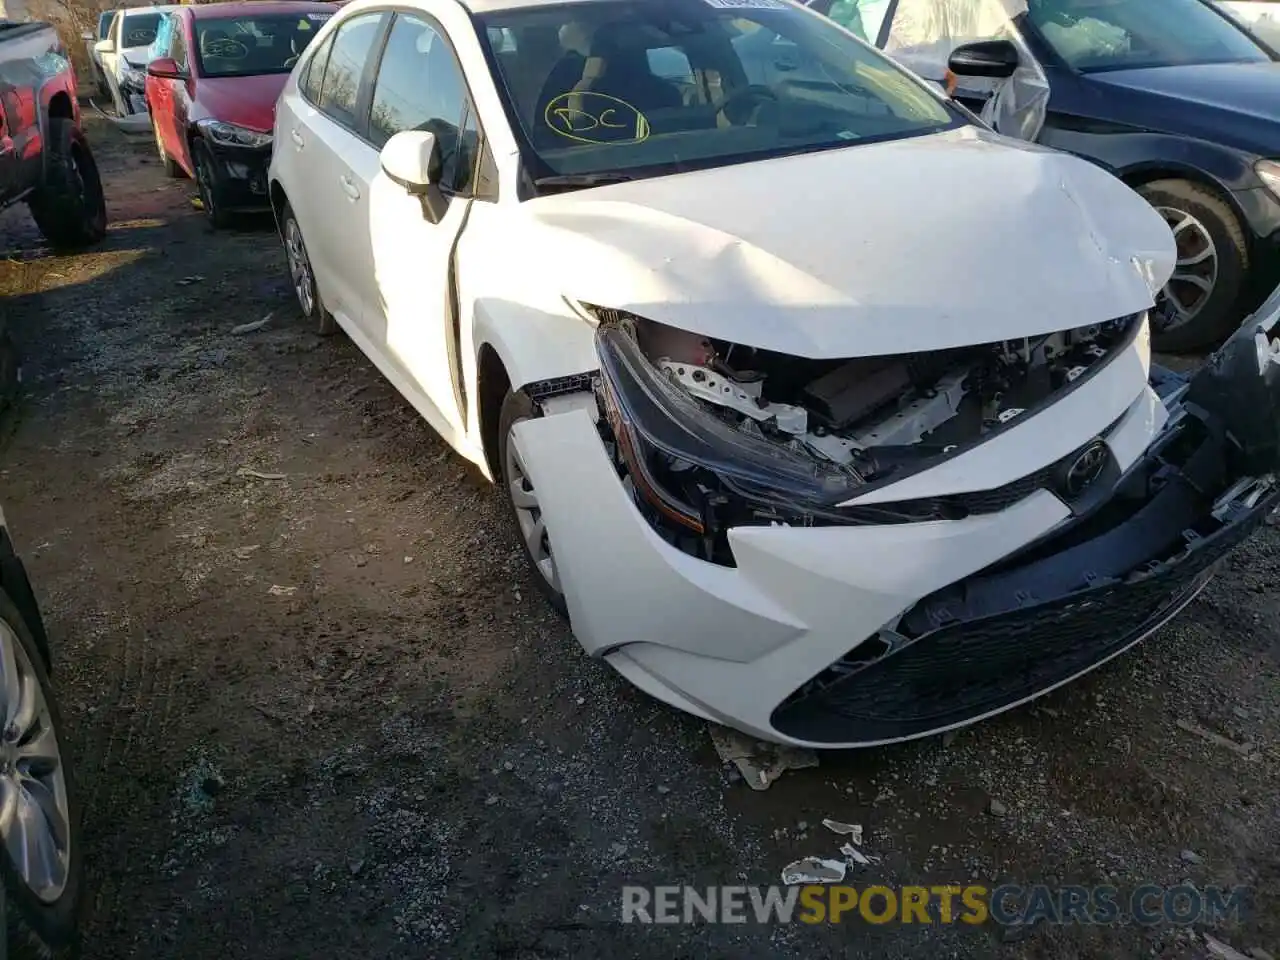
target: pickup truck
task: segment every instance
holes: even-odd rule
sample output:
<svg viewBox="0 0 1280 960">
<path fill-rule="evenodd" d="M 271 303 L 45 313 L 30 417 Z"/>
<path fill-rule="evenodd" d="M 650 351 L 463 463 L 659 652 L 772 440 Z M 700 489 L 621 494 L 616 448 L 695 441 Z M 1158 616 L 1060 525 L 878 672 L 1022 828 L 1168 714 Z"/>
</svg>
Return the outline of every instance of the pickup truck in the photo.
<svg viewBox="0 0 1280 960">
<path fill-rule="evenodd" d="M 0 209 L 25 200 L 42 235 L 56 248 L 77 248 L 100 241 L 106 233 L 106 210 L 99 172 L 81 127 L 74 71 L 64 46 L 51 24 L 0 20 Z"/>
</svg>

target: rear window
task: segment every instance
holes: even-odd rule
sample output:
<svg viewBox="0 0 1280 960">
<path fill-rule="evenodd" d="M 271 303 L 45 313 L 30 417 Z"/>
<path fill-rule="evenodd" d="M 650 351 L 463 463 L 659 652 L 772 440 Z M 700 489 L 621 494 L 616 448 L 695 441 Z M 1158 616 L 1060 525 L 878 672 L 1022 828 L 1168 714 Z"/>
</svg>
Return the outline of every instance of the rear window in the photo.
<svg viewBox="0 0 1280 960">
<path fill-rule="evenodd" d="M 245 76 L 290 72 L 302 53 L 332 14 L 326 12 L 197 19 L 194 24 L 195 51 L 200 74 L 212 77 Z"/>
</svg>

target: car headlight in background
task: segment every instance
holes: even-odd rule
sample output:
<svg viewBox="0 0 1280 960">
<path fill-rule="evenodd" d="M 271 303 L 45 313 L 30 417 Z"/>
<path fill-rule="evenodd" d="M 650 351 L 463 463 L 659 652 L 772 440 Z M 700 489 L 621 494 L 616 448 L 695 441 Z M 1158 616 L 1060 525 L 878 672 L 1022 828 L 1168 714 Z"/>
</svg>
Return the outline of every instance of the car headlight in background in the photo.
<svg viewBox="0 0 1280 960">
<path fill-rule="evenodd" d="M 1274 195 L 1280 198 L 1280 161 L 1263 159 L 1257 162 L 1254 169 L 1258 176 Z"/>
<path fill-rule="evenodd" d="M 198 128 L 217 144 L 231 146 L 252 147 L 263 147 L 272 145 L 273 139 L 272 134 L 253 130 L 237 125 L 218 120 L 206 119 L 197 122 Z"/>
<path fill-rule="evenodd" d="M 122 75 L 121 80 L 123 84 L 131 85 L 140 89 L 145 87 L 146 75 L 145 69 L 131 63 L 125 66 Z"/>
</svg>

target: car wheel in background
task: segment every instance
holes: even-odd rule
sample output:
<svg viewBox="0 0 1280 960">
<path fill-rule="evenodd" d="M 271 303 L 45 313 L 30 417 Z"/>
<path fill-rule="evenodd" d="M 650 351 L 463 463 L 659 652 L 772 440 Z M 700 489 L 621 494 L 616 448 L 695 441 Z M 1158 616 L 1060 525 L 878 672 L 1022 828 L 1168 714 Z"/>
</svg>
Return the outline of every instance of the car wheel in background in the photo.
<svg viewBox="0 0 1280 960">
<path fill-rule="evenodd" d="M 1228 202 L 1208 188 L 1183 179 L 1157 180 L 1136 189 L 1157 210 L 1171 227 L 1177 247 L 1177 267 L 1158 301 L 1162 318 L 1152 325 L 1153 346 L 1159 351 L 1180 352 L 1216 346 L 1244 319 L 1238 314 L 1248 269 L 1248 249 L 1243 229 Z"/>
<path fill-rule="evenodd" d="M 184 172 L 177 162 L 168 154 L 164 146 L 161 135 L 153 119 L 152 128 L 158 155 L 167 177 L 177 179 L 185 176 Z"/>
<path fill-rule="evenodd" d="M 0 762 L 0 871 L 4 882 L 10 957 L 72 958 L 78 952 L 80 903 L 83 885 L 78 794 L 67 758 L 63 726 L 45 665 L 30 628 L 11 599 L 0 590 Z"/>
<path fill-rule="evenodd" d="M 553 608 L 564 617 L 569 615 L 544 516 L 539 506 L 537 494 L 526 471 L 520 445 L 511 431 L 519 422 L 536 417 L 538 413 L 533 400 L 522 392 L 508 392 L 501 407 L 498 432 L 499 456 L 502 471 L 500 481 L 510 506 L 521 546 L 533 570 L 533 577 L 538 588 Z"/>
<path fill-rule="evenodd" d="M 201 140 L 197 139 L 193 144 L 192 155 L 198 190 L 203 208 L 214 229 L 221 229 L 230 225 L 231 217 L 224 204 L 224 190 L 218 164 L 208 146 Z"/>
<path fill-rule="evenodd" d="M 304 317 L 315 322 L 317 333 L 322 336 L 328 336 L 337 331 L 337 324 L 331 313 L 324 307 L 300 227 L 292 208 L 286 202 L 281 217 L 281 224 L 291 282 Z"/>
<path fill-rule="evenodd" d="M 105 236 L 107 219 L 103 189 L 96 163 L 82 133 L 71 119 L 52 117 L 47 148 L 46 175 L 45 183 L 35 192 L 29 203 L 32 216 L 43 236 L 55 247 L 76 248 L 98 242 Z"/>
</svg>

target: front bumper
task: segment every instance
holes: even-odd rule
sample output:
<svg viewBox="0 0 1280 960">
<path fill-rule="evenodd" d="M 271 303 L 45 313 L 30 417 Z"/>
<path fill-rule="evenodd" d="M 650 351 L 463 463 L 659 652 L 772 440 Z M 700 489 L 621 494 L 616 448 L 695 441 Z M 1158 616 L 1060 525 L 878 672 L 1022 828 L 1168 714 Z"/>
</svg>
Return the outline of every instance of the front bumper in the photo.
<svg viewBox="0 0 1280 960">
<path fill-rule="evenodd" d="M 547 523 L 575 634 L 590 654 L 604 658 L 642 689 L 684 710 L 773 741 L 819 747 L 869 746 L 927 735 L 985 718 L 1044 693 L 1114 657 L 1162 624 L 1203 587 L 1218 560 L 1252 531 L 1280 497 L 1273 474 L 1280 465 L 1280 356 L 1255 383 L 1243 375 L 1252 342 L 1236 337 L 1223 349 L 1229 358 L 1189 385 L 1162 373 L 1147 386 L 1142 344 L 1100 371 L 1084 405 L 1056 404 L 1004 435 L 1005 442 L 1070 451 L 1101 436 L 1115 467 L 1112 496 L 1075 510 L 1048 485 L 1027 484 L 1003 509 L 952 520 L 837 526 L 740 526 L 728 531 L 734 567 L 706 563 L 678 550 L 655 532 L 623 487 L 599 433 L 592 398 L 558 399 L 543 417 L 517 424 L 517 438 Z M 963 455 L 972 475 L 995 478 L 994 459 L 1008 459 L 993 441 Z M 1235 411 L 1246 406 L 1262 414 L 1240 422 Z M 1268 305 L 1280 318 L 1280 293 Z"/>
<path fill-rule="evenodd" d="M 272 147 L 255 147 L 230 146 L 208 141 L 219 170 L 222 208 L 246 212 L 266 211 L 270 209 L 267 173 L 271 158 Z"/>
</svg>

